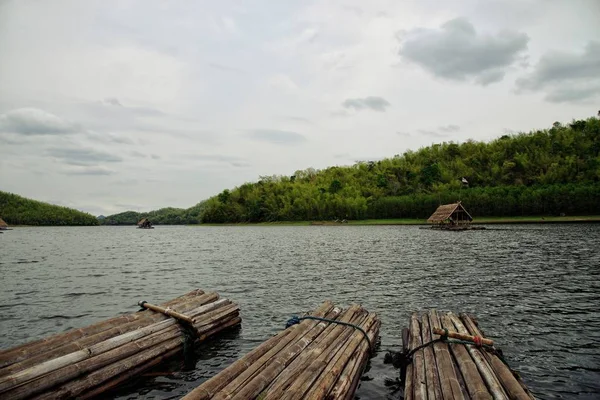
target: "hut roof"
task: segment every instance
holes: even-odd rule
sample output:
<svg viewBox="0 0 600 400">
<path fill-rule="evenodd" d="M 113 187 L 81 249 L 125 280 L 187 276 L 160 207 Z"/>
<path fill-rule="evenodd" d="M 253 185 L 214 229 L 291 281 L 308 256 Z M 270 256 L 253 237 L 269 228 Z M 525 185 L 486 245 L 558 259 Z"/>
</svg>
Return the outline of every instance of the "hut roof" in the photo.
<svg viewBox="0 0 600 400">
<path fill-rule="evenodd" d="M 138 223 L 138 225 L 148 222 L 149 222 L 147 218 L 142 218 Z"/>
<path fill-rule="evenodd" d="M 6 222 L 1 218 L 0 219 L 0 227 L 6 227 L 8 226 Z"/>
<path fill-rule="evenodd" d="M 462 205 L 460 201 L 459 202 L 445 205 L 440 205 L 427 221 L 431 223 L 444 221 L 450 218 L 453 213 L 459 210 L 465 213 L 469 220 L 473 219 L 472 217 L 466 210 Z"/>
</svg>

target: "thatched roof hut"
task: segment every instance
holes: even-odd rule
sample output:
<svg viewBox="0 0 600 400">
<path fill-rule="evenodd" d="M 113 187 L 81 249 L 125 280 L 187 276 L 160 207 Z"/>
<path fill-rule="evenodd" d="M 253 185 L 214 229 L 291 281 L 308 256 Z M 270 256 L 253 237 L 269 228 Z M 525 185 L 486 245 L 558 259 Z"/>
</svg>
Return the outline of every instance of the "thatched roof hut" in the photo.
<svg viewBox="0 0 600 400">
<path fill-rule="evenodd" d="M 0 229 L 7 228 L 8 226 L 6 222 L 1 218 L 0 219 Z"/>
<path fill-rule="evenodd" d="M 432 223 L 439 223 L 437 224 L 446 223 L 456 224 L 461 223 L 468 223 L 473 220 L 472 216 L 468 213 L 460 201 L 459 202 L 450 204 L 440 205 L 427 221 L 427 222 Z"/>
</svg>

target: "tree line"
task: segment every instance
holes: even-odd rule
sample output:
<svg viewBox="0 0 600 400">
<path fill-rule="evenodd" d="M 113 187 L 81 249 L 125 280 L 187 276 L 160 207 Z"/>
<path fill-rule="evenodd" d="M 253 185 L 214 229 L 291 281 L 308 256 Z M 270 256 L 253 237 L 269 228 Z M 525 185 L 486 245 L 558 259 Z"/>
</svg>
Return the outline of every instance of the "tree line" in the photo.
<svg viewBox="0 0 600 400">
<path fill-rule="evenodd" d="M 346 167 L 332 167 L 319 171 L 311 168 L 297 171 L 291 176 L 264 176 L 257 182 L 244 184 L 231 190 L 225 190 L 204 203 L 200 221 L 210 223 L 380 218 L 427 218 L 439 204 L 454 202 L 460 199 L 475 216 L 519 216 L 523 215 L 600 214 L 600 172 L 600 119 L 591 118 L 586 120 L 577 120 L 565 125 L 557 122 L 549 129 L 503 136 L 488 143 L 470 140 L 464 143 L 444 142 L 378 161 L 365 161 Z"/>
<path fill-rule="evenodd" d="M 73 209 L 33 200 L 11 193 L 0 191 L 0 217 L 5 220 L 8 225 L 54 226 L 67 225 L 73 226 L 82 225 L 99 225 L 96 216 Z"/>
</svg>

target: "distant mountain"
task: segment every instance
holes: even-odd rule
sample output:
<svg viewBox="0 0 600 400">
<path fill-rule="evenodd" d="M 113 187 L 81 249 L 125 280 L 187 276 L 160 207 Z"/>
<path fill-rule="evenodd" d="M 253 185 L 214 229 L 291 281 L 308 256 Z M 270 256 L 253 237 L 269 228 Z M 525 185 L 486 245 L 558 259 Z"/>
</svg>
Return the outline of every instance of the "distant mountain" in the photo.
<svg viewBox="0 0 600 400">
<path fill-rule="evenodd" d="M 168 225 L 197 224 L 201 222 L 201 215 L 204 209 L 204 201 L 194 206 L 187 209 L 173 208 L 170 207 L 148 212 L 141 212 L 129 211 L 107 216 L 99 222 L 105 225 L 135 225 L 143 218 L 148 218 L 152 224 L 159 225 Z"/>
<path fill-rule="evenodd" d="M 93 215 L 69 208 L 55 205 L 30 199 L 11 193 L 0 191 L 0 216 L 10 225 L 54 226 L 98 225 L 98 221 Z"/>
</svg>

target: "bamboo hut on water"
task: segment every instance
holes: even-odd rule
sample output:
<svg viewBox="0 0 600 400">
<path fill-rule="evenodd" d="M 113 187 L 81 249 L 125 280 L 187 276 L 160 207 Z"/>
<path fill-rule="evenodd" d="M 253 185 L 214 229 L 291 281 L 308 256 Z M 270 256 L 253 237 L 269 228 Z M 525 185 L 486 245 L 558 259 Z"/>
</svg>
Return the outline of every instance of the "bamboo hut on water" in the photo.
<svg viewBox="0 0 600 400">
<path fill-rule="evenodd" d="M 0 230 L 8 230 L 8 226 L 6 222 L 1 218 L 0 219 Z"/>
<path fill-rule="evenodd" d="M 472 217 L 459 200 L 458 202 L 439 206 L 436 210 L 429 218 L 427 222 L 433 225 L 432 228 L 438 229 L 461 230 L 473 229 L 471 225 L 473 219 Z"/>
<path fill-rule="evenodd" d="M 142 218 L 138 223 L 138 228 L 141 229 L 152 229 L 154 228 L 150 220 L 146 218 Z"/>
</svg>

